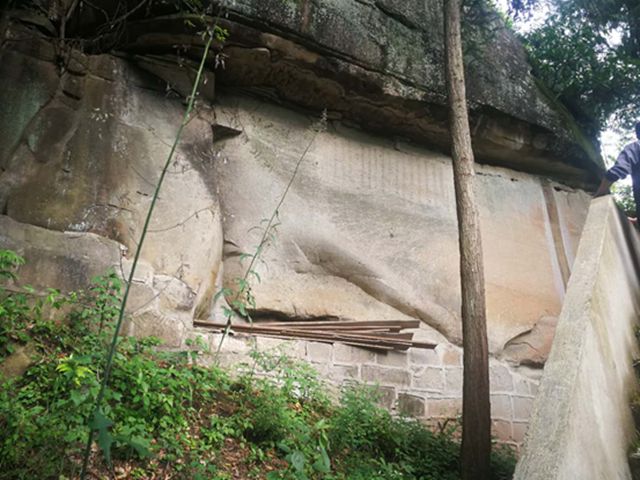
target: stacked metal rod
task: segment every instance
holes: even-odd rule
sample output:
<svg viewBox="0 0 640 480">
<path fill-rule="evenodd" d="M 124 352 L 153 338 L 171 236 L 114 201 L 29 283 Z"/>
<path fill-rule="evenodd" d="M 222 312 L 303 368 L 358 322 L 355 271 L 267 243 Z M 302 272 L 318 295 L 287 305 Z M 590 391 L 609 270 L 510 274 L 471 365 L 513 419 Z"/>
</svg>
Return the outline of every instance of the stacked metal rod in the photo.
<svg viewBox="0 0 640 480">
<path fill-rule="evenodd" d="M 242 324 L 233 323 L 229 329 L 233 332 L 283 338 L 303 339 L 327 343 L 339 342 L 349 345 L 384 351 L 398 350 L 402 351 L 412 348 L 434 349 L 436 344 L 425 342 L 413 341 L 414 332 L 403 332 L 403 330 L 419 328 L 419 320 L 350 321 L 316 321 L 310 320 L 301 322 L 258 322 Z M 221 332 L 226 328 L 226 324 L 195 320 L 193 325 Z"/>
</svg>

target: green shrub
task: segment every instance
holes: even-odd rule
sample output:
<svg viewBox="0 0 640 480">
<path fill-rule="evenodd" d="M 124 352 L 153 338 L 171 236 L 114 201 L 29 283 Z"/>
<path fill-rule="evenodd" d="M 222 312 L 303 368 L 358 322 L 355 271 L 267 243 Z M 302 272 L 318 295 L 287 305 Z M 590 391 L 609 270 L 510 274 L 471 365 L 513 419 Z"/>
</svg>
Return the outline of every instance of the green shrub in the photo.
<svg viewBox="0 0 640 480">
<path fill-rule="evenodd" d="M 619 208 L 624 212 L 624 214 L 630 217 L 636 217 L 636 206 L 631 185 L 626 183 L 618 182 L 611 187 L 611 191 L 614 199 Z"/>
<path fill-rule="evenodd" d="M 491 455 L 491 467 L 493 480 L 511 480 L 517 461 L 515 453 L 512 448 L 502 445 L 495 445 Z"/>
<path fill-rule="evenodd" d="M 246 439 L 258 444 L 267 443 L 273 445 L 285 439 L 291 429 L 294 419 L 288 405 L 286 397 L 278 388 L 265 381 L 255 381 L 244 386 L 243 391 L 244 395 L 240 396 L 241 406 L 241 414 L 245 415 L 246 421 L 244 425 L 243 434 Z"/>
<path fill-rule="evenodd" d="M 331 453 L 332 458 L 344 458 L 342 468 L 345 473 L 345 478 L 354 479 L 359 478 L 441 480 L 458 480 L 460 467 L 459 454 L 460 446 L 455 437 L 458 425 L 454 424 L 435 433 L 411 418 L 394 417 L 378 405 L 379 395 L 373 388 L 365 386 L 354 386 L 344 390 L 341 402 L 334 413 L 331 423 L 330 435 Z M 492 480 L 506 480 L 511 478 L 515 465 L 515 458 L 512 450 L 506 447 L 497 447 L 492 455 Z"/>
<path fill-rule="evenodd" d="M 57 291 L 55 298 L 51 292 L 43 301 L 30 290 L 0 290 L 0 307 L 4 313 L 0 339 L 3 352 L 10 353 L 9 344 L 30 342 L 36 346 L 40 356 L 39 361 L 20 378 L 4 382 L 0 388 L 0 478 L 30 479 L 35 478 L 57 478 L 62 474 L 76 475 L 81 450 L 87 437 L 87 419 L 93 408 L 99 388 L 99 381 L 119 304 L 120 280 L 112 273 L 96 279 L 86 291 L 73 293 L 63 297 Z M 191 365 L 185 353 L 162 354 L 155 349 L 159 342 L 154 339 L 120 338 L 111 381 L 106 393 L 104 413 L 115 422 L 111 430 L 115 458 L 144 458 L 154 452 L 169 460 L 181 460 L 177 468 L 187 470 L 184 460 L 189 457 L 193 442 L 191 428 L 198 423 L 198 407 L 212 402 L 217 392 L 224 390 L 228 384 L 227 376 L 215 369 L 205 369 Z M 44 319 L 41 313 L 45 301 L 57 310 L 63 305 L 67 306 L 63 318 Z"/>
<path fill-rule="evenodd" d="M 130 478 L 149 478 L 169 470 L 172 479 L 230 479 L 239 468 L 247 478 L 299 480 L 394 480 L 399 479 L 446 480 L 459 478 L 459 447 L 452 428 L 436 434 L 412 419 L 395 417 L 377 405 L 378 395 L 370 386 L 346 388 L 338 405 L 329 401 L 326 387 L 308 364 L 294 361 L 281 354 L 253 352 L 253 362 L 240 377 L 233 380 L 221 370 L 196 366 L 196 352 L 159 352 L 157 339 L 118 338 L 118 347 L 102 410 L 112 443 L 101 459 L 97 452 L 92 455 L 92 468 L 104 477 L 109 477 L 108 459 L 131 472 Z M 28 289 L 0 289 L 0 307 L 5 313 L 0 328 L 0 353 L 9 354 L 9 344 L 32 343 L 40 358 L 22 377 L 0 383 L 0 479 L 53 479 L 77 477 L 87 436 L 87 420 L 93 410 L 119 304 L 120 280 L 112 273 L 96 279 L 85 291 L 64 295 L 52 289 L 40 297 Z M 495 480 L 509 479 L 514 465 L 513 456 L 497 450 L 492 461 Z M 0 269 L 14 273 L 17 258 L 0 254 Z M 5 280 L 13 281 L 13 275 L 2 275 Z"/>
<path fill-rule="evenodd" d="M 403 440 L 397 434 L 398 424 L 388 411 L 378 406 L 379 394 L 376 389 L 364 386 L 354 386 L 344 389 L 341 404 L 333 416 L 330 441 L 333 449 L 337 451 L 349 449 L 374 455 L 393 455 Z"/>
<path fill-rule="evenodd" d="M 385 410 L 377 405 L 379 394 L 370 387 L 355 386 L 344 391 L 341 403 L 333 417 L 331 435 L 331 444 L 334 455 L 345 454 L 351 460 L 344 466 L 353 477 L 371 475 L 374 470 L 379 478 L 395 478 L 394 474 L 388 473 L 389 477 L 381 476 L 381 471 L 396 471 L 402 474 L 402 478 L 417 478 L 427 480 L 458 479 L 458 454 L 459 446 L 452 436 L 453 430 L 448 430 L 442 433 L 433 433 L 421 424 L 411 419 L 394 417 Z M 378 459 L 373 464 L 369 459 Z"/>
</svg>

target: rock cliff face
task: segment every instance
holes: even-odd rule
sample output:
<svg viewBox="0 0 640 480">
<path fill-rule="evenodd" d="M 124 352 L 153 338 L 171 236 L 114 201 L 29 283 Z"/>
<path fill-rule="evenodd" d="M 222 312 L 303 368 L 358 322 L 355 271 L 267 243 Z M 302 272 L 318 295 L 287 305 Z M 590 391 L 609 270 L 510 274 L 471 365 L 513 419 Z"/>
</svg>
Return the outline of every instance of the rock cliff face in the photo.
<svg viewBox="0 0 640 480">
<path fill-rule="evenodd" d="M 318 108 L 326 108 L 377 131 L 395 134 L 443 148 L 447 146 L 443 52 L 441 2 L 434 0 L 412 0 L 401 2 L 385 0 L 326 1 L 322 2 L 269 0 L 260 2 L 237 0 L 229 4 L 230 31 L 239 33 L 231 40 L 229 53 L 242 61 L 229 63 L 229 68 L 220 75 L 223 84 L 269 87 L 281 98 Z M 467 86 L 469 94 L 476 155 L 486 162 L 539 173 L 550 172 L 576 181 L 580 176 L 575 168 L 593 172 L 597 169 L 597 158 L 576 145 L 576 131 L 570 129 L 571 120 L 542 93 L 531 75 L 524 51 L 515 38 L 492 14 L 486 14 L 477 28 L 467 23 Z"/>
<path fill-rule="evenodd" d="M 293 349 L 318 364 L 335 382 L 347 378 L 381 382 L 393 401 L 409 402 L 422 417 L 454 415 L 460 396 L 460 336 L 457 231 L 442 84 L 440 16 L 436 1 L 231 1 L 223 21 L 231 36 L 218 58 L 226 68 L 208 71 L 196 112 L 185 132 L 163 189 L 134 284 L 129 333 L 159 335 L 169 347 L 181 347 L 194 332 L 193 318 L 219 318 L 220 303 L 211 302 L 221 285 L 231 286 L 242 271 L 241 253 L 252 251 L 260 235 L 254 228 L 272 214 L 303 153 L 307 151 L 279 215 L 280 225 L 257 270 L 262 280 L 254 284 L 256 319 L 309 319 L 331 317 L 358 320 L 418 318 L 424 323 L 418 334 L 441 344 L 434 355 L 377 356 L 364 351 L 311 344 Z M 200 55 L 201 39 L 160 1 L 158 6 L 131 15 L 113 39 L 108 32 L 97 41 L 88 33 L 96 29 L 97 13 L 85 4 L 68 23 L 84 54 L 44 35 L 56 22 L 14 11 L 5 17 L 0 62 L 0 247 L 16 249 L 28 258 L 21 278 L 36 286 L 81 287 L 90 276 L 112 266 L 127 273 L 153 189 L 174 138 L 193 73 L 189 59 Z M 468 74 L 475 147 L 480 157 L 477 179 L 484 242 L 496 428 L 505 440 L 520 441 L 534 387 L 527 366 L 540 366 L 545 361 L 590 197 L 574 187 L 590 182 L 600 167 L 566 116 L 543 95 L 530 75 L 521 47 L 503 28 L 481 40 Z M 329 128 L 319 134 L 311 128 L 326 108 Z M 229 362 L 241 359 L 247 348 L 231 341 Z M 110 2 L 91 2 L 109 13 Z M 115 53 L 88 53 L 103 49 L 115 47 Z"/>
<path fill-rule="evenodd" d="M 448 143 L 443 72 L 443 39 L 440 1 L 409 0 L 401 2 L 385 0 L 327 0 L 320 2 L 309 0 L 231 0 L 225 3 L 225 15 L 219 21 L 231 34 L 225 50 L 228 60 L 218 74 L 220 85 L 235 89 L 250 90 L 277 100 L 316 110 L 328 109 L 332 117 L 347 120 L 386 136 L 397 135 L 446 151 Z M 570 116 L 541 90 L 533 77 L 522 46 L 493 13 L 486 12 L 467 24 L 467 78 L 475 152 L 480 161 L 538 173 L 547 173 L 575 184 L 591 183 L 601 166 L 601 161 L 588 140 L 583 139 Z M 162 55 L 170 52 L 175 63 L 176 44 L 190 46 L 182 52 L 185 57 L 199 58 L 202 41 L 172 9 L 156 7 L 154 15 L 129 23 L 116 38 L 121 49 L 134 53 Z M 110 1 L 95 2 L 106 11 L 115 8 Z M 91 25 L 91 12 L 86 12 L 84 23 Z"/>
</svg>

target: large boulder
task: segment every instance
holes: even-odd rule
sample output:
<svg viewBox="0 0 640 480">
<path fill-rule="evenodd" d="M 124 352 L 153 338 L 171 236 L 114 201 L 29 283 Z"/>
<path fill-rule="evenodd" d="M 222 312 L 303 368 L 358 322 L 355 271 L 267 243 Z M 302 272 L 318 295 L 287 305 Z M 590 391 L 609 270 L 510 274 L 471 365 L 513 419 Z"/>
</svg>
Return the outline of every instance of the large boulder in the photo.
<svg viewBox="0 0 640 480">
<path fill-rule="evenodd" d="M 0 141 L 0 208 L 3 223 L 14 221 L 32 228 L 25 233 L 16 227 L 0 229 L 0 248 L 12 248 L 21 251 L 29 262 L 25 268 L 47 261 L 58 266 L 44 269 L 24 280 L 46 286 L 77 288 L 109 265 L 120 264 L 120 257 L 131 259 L 137 246 L 156 184 L 170 151 L 183 114 L 182 100 L 166 90 L 164 82 L 125 61 L 109 55 L 88 56 L 71 50 L 68 67 L 61 71 L 56 64 L 56 52 L 47 40 L 15 24 L 8 33 L 7 46 L 0 51 L 0 77 L 8 87 L 0 92 L 0 132 L 6 132 Z M 161 301 L 163 305 L 171 304 L 169 317 L 192 317 L 201 304 L 207 310 L 219 271 L 222 245 L 220 210 L 212 175 L 212 121 L 210 108 L 200 107 L 188 124 L 168 170 L 148 231 L 141 258 L 149 271 L 147 290 L 143 287 L 136 288 L 140 306 Z M 153 316 L 160 323 L 171 325 L 166 313 L 146 313 L 147 324 Z M 190 297 L 186 309 L 182 300 L 173 301 L 163 294 L 165 290 L 173 295 Z M 102 247 L 110 242 L 119 246 L 115 258 Z M 77 243 L 78 238 L 93 238 L 93 244 Z M 92 268 L 94 262 L 104 268 Z"/>
<path fill-rule="evenodd" d="M 159 333 L 171 346 L 179 346 L 195 317 L 220 319 L 219 305 L 211 305 L 217 288 L 236 286 L 245 273 L 242 253 L 252 253 L 262 234 L 255 228 L 273 213 L 291 178 L 297 173 L 279 213 L 279 225 L 255 269 L 262 281 L 253 283 L 256 305 L 251 309 L 255 319 L 422 319 L 422 335 L 440 342 L 461 343 L 457 231 L 451 165 L 448 157 L 439 9 L 429 3 L 395 6 L 390 2 L 269 2 L 234 2 L 222 23 L 230 29 L 224 69 L 211 73 L 167 173 L 133 284 L 131 333 Z M 0 91 L 2 140 L 0 147 L 0 209 L 10 219 L 57 233 L 91 234 L 122 244 L 122 272 L 126 276 L 156 184 L 178 128 L 194 66 L 188 60 L 201 52 L 202 40 L 180 15 L 153 9 L 130 19 L 119 33 L 118 44 L 128 55 L 91 55 L 69 50 L 62 55 L 45 36 L 12 22 L 0 57 L 0 76 L 10 88 Z M 475 33 L 480 56 L 470 64 L 469 78 L 475 147 L 482 160 L 511 168 L 480 165 L 476 179 L 482 220 L 491 352 L 498 354 L 513 339 L 535 329 L 544 317 L 558 315 L 589 199 L 584 193 L 539 175 L 543 173 L 581 185 L 598 171 L 584 144 L 530 77 L 522 49 L 502 27 L 487 35 Z M 239 89 L 287 102 L 287 108 L 239 94 Z M 91 25 L 81 5 L 75 24 L 78 36 Z M 327 130 L 319 133 L 312 129 L 322 108 L 327 108 Z M 291 107 L 291 103 L 317 111 L 312 117 Z M 527 352 L 512 355 L 516 362 L 527 363 Z"/>
<path fill-rule="evenodd" d="M 223 287 L 236 289 L 247 275 L 255 302 L 248 306 L 254 320 L 421 320 L 416 338 L 439 344 L 436 349 L 383 354 L 336 344 L 288 341 L 290 349 L 313 363 L 334 384 L 355 380 L 382 384 L 387 407 L 438 420 L 457 416 L 461 405 L 462 367 L 458 238 L 444 90 L 440 4 L 435 1 L 343 0 L 236 0 L 225 2 L 228 13 L 218 20 L 231 34 L 224 46 L 217 42 L 206 65 L 203 85 L 166 175 L 132 284 L 124 333 L 159 336 L 168 348 L 184 348 L 201 335 L 214 350 L 221 344 L 219 336 L 194 328 L 194 319 L 224 320 L 229 299 L 215 294 Z M 21 280 L 40 287 L 80 288 L 111 266 L 127 279 L 157 182 L 175 138 L 203 45 L 197 18 L 176 10 L 177 2 L 140 2 L 136 0 L 82 2 L 29 0 L 43 7 L 0 17 L 0 106 L 0 248 L 12 248 L 28 258 L 19 273 Z M 490 29 L 467 29 L 467 76 L 474 147 L 479 163 L 475 178 L 484 247 L 494 434 L 515 445 L 522 441 L 539 370 L 547 355 L 590 200 L 580 186 L 592 185 L 601 168 L 598 157 L 564 110 L 546 95 L 530 74 L 524 52 L 511 33 L 489 15 Z M 281 340 L 233 338 L 225 344 L 221 365 L 248 361 L 248 350 L 270 348 Z M 60 6 L 77 6 L 66 25 L 72 43 L 59 40 Z M 254 254 L 263 237 L 268 240 L 249 274 L 246 254 Z M 17 374 L 28 364 L 30 356 L 16 355 Z M 265 220 L 274 217 L 276 227 L 264 235 Z M 324 131 L 314 129 L 324 109 Z M 104 14 L 118 24 L 105 27 Z"/>
<path fill-rule="evenodd" d="M 80 232 L 59 232 L 28 224 L 18 222 L 5 215 L 0 215 L 0 249 L 11 249 L 27 260 L 19 269 L 18 279 L 21 284 L 28 284 L 38 290 L 43 290 L 50 287 L 66 292 L 78 290 L 87 286 L 93 278 L 119 268 L 122 256 L 121 245 L 116 242 L 92 233 Z"/>
<path fill-rule="evenodd" d="M 278 318 L 313 318 L 331 316 L 353 319 L 419 318 L 456 344 L 461 337 L 457 231 L 451 164 L 445 155 L 397 142 L 388 142 L 336 124 L 320 134 L 313 130 L 313 119 L 259 102 L 238 98 L 219 99 L 216 119 L 243 130 L 243 134 L 220 145 L 222 162 L 216 162 L 225 231 L 224 281 L 231 288 L 248 266 L 241 253 L 253 253 L 263 232 L 252 228 L 271 216 L 295 171 L 296 176 L 278 213 L 278 226 L 256 269 L 262 281 L 253 286 L 257 304 L 255 317 Z M 492 351 L 499 352 L 509 340 L 532 329 L 543 316 L 559 314 L 564 288 L 563 270 L 569 272 L 589 200 L 588 195 L 529 175 L 495 167 L 479 166 L 477 180 L 485 258 L 490 342 Z"/>
<path fill-rule="evenodd" d="M 211 66 L 223 64 L 218 81 L 223 86 L 245 90 L 315 110 L 327 109 L 334 116 L 354 121 L 367 129 L 388 135 L 400 135 L 446 152 L 448 148 L 446 96 L 444 81 L 444 50 L 442 6 L 438 0 L 410 0 L 398 2 L 388 0 L 326 1 L 243 0 L 225 1 L 202 1 L 210 20 L 228 29 L 230 36 L 222 53 L 218 44 Z M 466 76 L 475 152 L 480 161 L 538 173 L 544 173 L 577 185 L 594 183 L 602 169 L 602 161 L 591 141 L 583 136 L 571 116 L 531 74 L 525 51 L 516 38 L 493 10 L 465 9 L 464 21 Z M 115 48 L 143 56 L 140 63 L 184 93 L 193 77 L 170 67 L 190 58 L 199 60 L 204 42 L 198 17 L 180 8 L 180 2 L 153 2 L 148 8 L 140 9 L 136 0 L 115 3 L 108 0 L 95 0 L 89 4 L 79 4 L 67 26 L 68 34 L 80 38 L 85 49 L 96 51 Z M 117 28 L 105 29 L 103 12 L 116 18 L 123 3 L 128 4 L 130 12 Z M 211 98 L 213 92 L 207 86 L 202 94 Z M 42 4 L 52 4 L 46 0 L 37 0 Z"/>
<path fill-rule="evenodd" d="M 238 0 L 231 2 L 207 2 L 216 5 L 224 5 L 225 16 L 216 20 L 230 31 L 230 37 L 225 48 L 225 68 L 219 71 L 219 84 L 230 88 L 247 90 L 318 111 L 326 108 L 333 116 L 356 122 L 366 129 L 384 134 L 406 137 L 446 152 L 448 148 L 446 93 L 444 82 L 444 46 L 441 2 L 434 0 L 397 2 L 385 0 L 352 1 L 334 0 L 322 1 Z M 590 141 L 583 136 L 570 115 L 532 76 L 525 51 L 511 31 L 506 28 L 495 12 L 485 11 L 468 18 L 465 28 L 466 75 L 475 154 L 480 161 L 537 173 L 545 173 L 577 185 L 593 183 L 602 169 L 602 160 Z M 191 37 L 181 15 L 156 15 L 130 23 L 121 48 L 134 52 L 174 52 L 177 40 L 190 46 L 183 54 L 197 59 L 203 42 L 197 37 Z"/>
</svg>

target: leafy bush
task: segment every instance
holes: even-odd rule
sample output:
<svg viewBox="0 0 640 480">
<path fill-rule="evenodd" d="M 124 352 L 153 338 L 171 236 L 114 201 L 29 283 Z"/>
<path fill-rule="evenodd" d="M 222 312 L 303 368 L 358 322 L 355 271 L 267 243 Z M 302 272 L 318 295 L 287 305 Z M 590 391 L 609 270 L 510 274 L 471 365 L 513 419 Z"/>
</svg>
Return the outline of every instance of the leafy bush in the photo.
<svg viewBox="0 0 640 480">
<path fill-rule="evenodd" d="M 8 250 L 0 250 L 0 280 L 7 279 L 15 280 L 15 272 L 18 267 L 24 263 L 24 259 L 15 252 Z"/>
<path fill-rule="evenodd" d="M 128 472 L 129 478 L 164 478 L 168 471 L 176 479 L 207 479 L 252 478 L 297 480 L 316 479 L 335 480 L 458 479 L 458 445 L 451 430 L 434 433 L 412 419 L 394 417 L 376 404 L 376 392 L 369 387 L 346 388 L 338 405 L 330 403 L 325 387 L 311 367 L 280 355 L 253 352 L 254 363 L 235 380 L 219 369 L 197 366 L 195 352 L 160 352 L 157 339 L 118 338 L 118 348 L 100 419 L 110 440 L 97 438 L 104 451 L 93 450 L 91 462 L 93 473 L 106 478 L 112 471 Z M 107 349 L 118 310 L 121 282 L 113 273 L 95 280 L 85 291 L 64 295 L 52 289 L 43 297 L 29 289 L 0 289 L 0 308 L 9 313 L 2 318 L 2 355 L 10 353 L 8 345 L 27 342 L 35 346 L 39 359 L 22 377 L 0 382 L 0 479 L 53 479 L 77 477 L 88 432 L 87 423 L 97 397 Z M 510 479 L 514 457 L 498 452 L 493 462 L 495 479 Z M 12 272 L 20 260 L 0 252 L 0 270 Z M 51 310 L 46 316 L 41 313 L 45 306 Z"/>
<path fill-rule="evenodd" d="M 458 454 L 459 446 L 453 439 L 453 430 L 449 429 L 441 433 L 434 433 L 412 419 L 394 417 L 377 405 L 378 394 L 369 387 L 354 387 L 346 390 L 343 394 L 342 401 L 334 417 L 331 440 L 336 454 L 347 453 L 351 463 L 345 467 L 354 476 L 372 475 L 371 466 L 375 467 L 376 472 L 392 470 L 402 475 L 398 478 L 418 478 L 426 480 L 445 480 L 458 478 Z M 369 464 L 368 458 L 378 459 L 377 463 Z M 386 477 L 376 473 L 377 478 L 395 478 L 393 475 Z"/>
<path fill-rule="evenodd" d="M 0 390 L 0 478 L 57 478 L 61 474 L 77 474 L 78 460 L 88 433 L 87 419 L 92 411 L 100 386 L 99 381 L 119 304 L 120 280 L 112 273 L 96 279 L 87 290 L 63 296 L 51 290 L 43 300 L 31 289 L 0 289 L 0 307 L 4 313 L 0 331 L 0 352 L 8 355 L 16 343 L 30 342 L 36 346 L 40 359 L 23 377 L 3 382 Z M 192 366 L 186 353 L 164 354 L 156 351 L 157 339 L 120 338 L 110 385 L 105 396 L 105 414 L 115 420 L 111 431 L 115 453 L 120 457 L 146 458 L 153 452 L 168 460 L 189 458 L 192 425 L 197 423 L 198 405 L 210 402 L 217 391 L 225 388 L 227 377 L 216 370 Z M 45 319 L 41 313 L 44 304 L 56 311 L 66 310 L 61 318 Z M 5 261 L 2 270 L 9 270 Z"/>
<path fill-rule="evenodd" d="M 12 353 L 18 345 L 25 343 L 30 338 L 29 331 L 40 328 L 47 329 L 47 325 L 42 323 L 43 313 L 48 306 L 57 309 L 61 307 L 60 292 L 54 289 L 47 289 L 45 293 L 36 295 L 34 288 L 25 285 L 22 289 L 11 289 L 7 286 L 0 284 L 0 330 L 0 360 Z M 20 265 L 24 264 L 24 259 L 11 250 L 0 250 L 0 282 L 13 282 L 16 278 L 16 273 Z"/>
<path fill-rule="evenodd" d="M 629 217 L 636 218 L 636 206 L 631 185 L 619 182 L 610 187 L 615 201 L 619 208 Z"/>
<path fill-rule="evenodd" d="M 275 387 L 266 381 L 245 384 L 244 395 L 240 396 L 242 413 L 247 417 L 243 433 L 246 439 L 258 444 L 264 443 L 273 445 L 285 439 L 291 429 L 294 419 L 287 403 L 285 396 Z"/>
<path fill-rule="evenodd" d="M 377 404 L 379 394 L 369 386 L 353 386 L 343 392 L 342 400 L 333 415 L 330 437 L 333 458 L 344 458 L 343 469 L 348 479 L 363 478 L 393 479 L 395 478 L 429 480 L 455 480 L 459 478 L 459 442 L 454 438 L 459 424 L 443 425 L 439 432 L 433 432 L 413 419 L 393 416 Z M 512 476 L 516 461 L 511 449 L 505 447 L 495 449 L 492 458 L 492 480 L 507 480 Z"/>
</svg>

